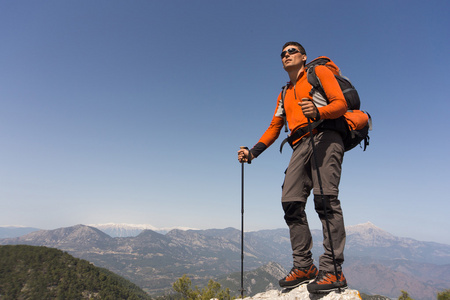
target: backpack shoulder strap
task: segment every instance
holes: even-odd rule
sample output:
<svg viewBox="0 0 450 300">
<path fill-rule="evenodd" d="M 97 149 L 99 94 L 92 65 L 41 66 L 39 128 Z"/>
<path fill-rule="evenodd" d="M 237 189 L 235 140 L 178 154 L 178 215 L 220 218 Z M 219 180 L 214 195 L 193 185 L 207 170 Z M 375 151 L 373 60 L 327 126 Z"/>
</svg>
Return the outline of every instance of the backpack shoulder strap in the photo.
<svg viewBox="0 0 450 300">
<path fill-rule="evenodd" d="M 320 82 L 316 74 L 315 69 L 316 65 L 313 65 L 307 69 L 307 81 L 314 87 L 312 88 L 320 89 L 321 85 L 320 86 Z"/>
<path fill-rule="evenodd" d="M 284 108 L 284 100 L 286 92 L 288 88 L 289 84 L 287 84 L 282 87 L 281 98 L 282 104 Z"/>
<path fill-rule="evenodd" d="M 321 85 L 315 71 L 315 67 L 319 65 L 325 65 L 331 61 L 328 57 L 322 56 L 319 57 L 306 64 L 307 79 L 310 84 L 315 88 L 318 90 L 321 90 Z"/>
<path fill-rule="evenodd" d="M 284 103 L 286 92 L 289 86 L 289 83 L 282 87 L 281 97 L 280 102 L 281 100 L 281 107 L 283 111 L 285 111 L 284 107 Z M 285 113 L 284 114 L 284 122 L 285 132 L 288 132 L 288 128 L 287 121 Z"/>
</svg>

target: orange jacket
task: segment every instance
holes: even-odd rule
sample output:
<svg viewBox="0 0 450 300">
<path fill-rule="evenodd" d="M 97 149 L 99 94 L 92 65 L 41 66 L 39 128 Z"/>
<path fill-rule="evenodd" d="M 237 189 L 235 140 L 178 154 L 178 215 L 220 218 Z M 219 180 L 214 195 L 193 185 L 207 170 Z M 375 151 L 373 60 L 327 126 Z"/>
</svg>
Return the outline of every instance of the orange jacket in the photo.
<svg viewBox="0 0 450 300">
<path fill-rule="evenodd" d="M 277 104 L 271 123 L 258 142 L 251 150 L 253 157 L 256 157 L 272 144 L 277 139 L 284 124 L 284 116 L 285 116 L 291 133 L 297 129 L 308 125 L 308 120 L 303 114 L 301 107 L 298 104 L 302 98 L 307 98 L 312 99 L 310 92 L 312 87 L 307 80 L 306 69 L 299 76 L 295 85 L 289 84 L 289 88 L 287 89 L 284 101 L 284 111 L 281 102 L 281 92 L 278 97 Z M 337 81 L 334 76 L 333 72 L 326 66 L 318 65 L 315 69 L 316 74 L 322 85 L 329 102 L 327 106 L 318 107 L 320 119 L 335 119 L 343 115 L 347 110 L 347 104 L 343 94 Z M 332 63 L 337 70 L 340 69 Z M 294 144 L 299 142 L 295 140 Z"/>
</svg>

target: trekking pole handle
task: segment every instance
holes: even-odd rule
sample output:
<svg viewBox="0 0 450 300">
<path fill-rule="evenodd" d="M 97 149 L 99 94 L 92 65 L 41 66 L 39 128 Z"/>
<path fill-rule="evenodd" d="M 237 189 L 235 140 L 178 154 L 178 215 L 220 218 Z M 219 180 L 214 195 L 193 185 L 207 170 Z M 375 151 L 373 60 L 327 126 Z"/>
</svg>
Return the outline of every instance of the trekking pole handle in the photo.
<svg viewBox="0 0 450 300">
<path fill-rule="evenodd" d="M 249 147 L 244 146 L 240 146 L 240 149 L 244 149 L 249 151 L 247 157 L 247 163 L 250 164 L 251 164 L 251 154 L 248 148 Z"/>
</svg>

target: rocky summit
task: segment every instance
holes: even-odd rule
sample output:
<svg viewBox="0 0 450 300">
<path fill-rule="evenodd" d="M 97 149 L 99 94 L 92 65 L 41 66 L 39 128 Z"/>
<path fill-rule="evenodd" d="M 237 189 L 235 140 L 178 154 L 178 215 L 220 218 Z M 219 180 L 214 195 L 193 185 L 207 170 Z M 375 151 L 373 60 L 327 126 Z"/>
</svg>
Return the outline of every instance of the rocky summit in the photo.
<svg viewBox="0 0 450 300">
<path fill-rule="evenodd" d="M 356 290 L 348 289 L 344 290 L 340 293 L 335 292 L 331 292 L 327 294 L 310 294 L 307 290 L 306 283 L 296 288 L 289 291 L 281 291 L 273 290 L 262 293 L 257 294 L 252 297 L 247 297 L 244 299 L 251 300 L 269 299 L 278 300 L 276 299 L 285 300 L 348 300 L 361 300 L 360 293 Z"/>
</svg>

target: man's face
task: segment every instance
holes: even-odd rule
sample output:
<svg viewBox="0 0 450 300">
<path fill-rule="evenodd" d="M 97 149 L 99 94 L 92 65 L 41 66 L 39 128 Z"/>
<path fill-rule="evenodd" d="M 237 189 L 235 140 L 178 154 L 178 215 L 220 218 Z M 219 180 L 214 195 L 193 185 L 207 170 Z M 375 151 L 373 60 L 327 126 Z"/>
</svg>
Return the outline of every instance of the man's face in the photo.
<svg viewBox="0 0 450 300">
<path fill-rule="evenodd" d="M 301 68 L 304 64 L 305 63 L 307 58 L 306 55 L 300 53 L 299 49 L 293 45 L 289 45 L 283 49 L 282 56 L 282 62 L 283 66 L 286 71 L 293 68 Z"/>
</svg>

